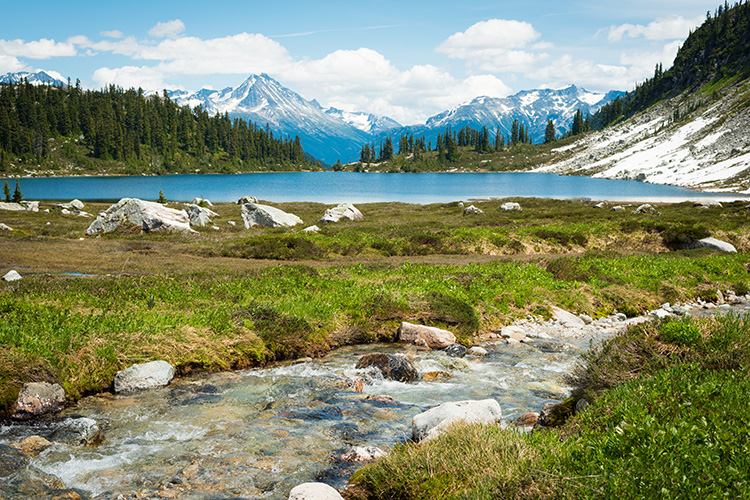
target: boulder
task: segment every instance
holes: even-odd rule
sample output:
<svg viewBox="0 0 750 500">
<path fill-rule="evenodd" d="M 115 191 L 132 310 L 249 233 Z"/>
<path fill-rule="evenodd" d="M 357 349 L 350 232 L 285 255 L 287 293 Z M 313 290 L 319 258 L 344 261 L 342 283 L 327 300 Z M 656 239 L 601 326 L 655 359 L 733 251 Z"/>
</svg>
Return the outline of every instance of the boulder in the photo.
<svg viewBox="0 0 750 500">
<path fill-rule="evenodd" d="M 78 210 L 83 210 L 85 207 L 84 203 L 77 199 L 73 199 L 68 205 L 72 208 Z"/>
<path fill-rule="evenodd" d="M 217 213 L 207 208 L 202 207 L 197 204 L 188 204 L 185 211 L 188 216 L 190 226 L 204 226 L 212 224 L 212 217 L 218 217 Z"/>
<path fill-rule="evenodd" d="M 207 199 L 202 198 L 200 197 L 196 197 L 189 203 L 192 204 L 197 205 L 203 207 L 213 207 L 213 204 Z"/>
<path fill-rule="evenodd" d="M 626 209 L 622 206 L 618 205 L 611 207 L 610 211 L 623 211 Z"/>
<path fill-rule="evenodd" d="M 452 332 L 433 327 L 412 324 L 407 322 L 402 322 L 399 327 L 397 333 L 397 337 L 398 341 L 419 344 L 423 342 L 431 349 L 443 349 L 456 342 L 456 337 Z"/>
<path fill-rule="evenodd" d="M 438 362 L 445 368 L 449 370 L 455 371 L 459 371 L 468 370 L 470 366 L 469 362 L 461 358 L 454 358 L 447 356 L 442 356 L 438 358 Z"/>
<path fill-rule="evenodd" d="M 19 203 L 5 202 L 0 202 L 0 210 L 15 211 L 25 211 L 26 209 L 24 206 Z"/>
<path fill-rule="evenodd" d="M 572 396 L 561 403 L 549 402 L 544 404 L 540 412 L 538 421 L 536 425 L 538 427 L 558 427 L 564 424 L 567 419 L 575 413 L 576 401 Z"/>
<path fill-rule="evenodd" d="M 24 385 L 20 391 L 17 399 L 11 409 L 11 418 L 18 420 L 25 420 L 48 413 L 56 412 L 60 410 L 64 407 L 66 400 L 65 390 L 57 383 L 53 384 L 42 382 L 32 382 Z"/>
<path fill-rule="evenodd" d="M 526 337 L 526 333 L 525 329 L 519 326 L 511 325 L 502 328 L 500 335 L 504 338 L 514 340 L 518 342 L 524 341 Z"/>
<path fill-rule="evenodd" d="M 243 196 L 235 203 L 239 205 L 245 205 L 243 204 L 250 203 L 257 204 L 258 202 L 257 198 L 248 196 Z"/>
<path fill-rule="evenodd" d="M 643 204 L 638 207 L 631 213 L 636 214 L 651 214 L 660 215 L 660 214 L 652 205 L 648 204 Z"/>
<path fill-rule="evenodd" d="M 463 213 L 463 215 L 481 215 L 485 213 L 482 210 L 478 208 L 473 205 L 469 205 L 469 206 L 464 208 Z"/>
<path fill-rule="evenodd" d="M 467 354 L 471 356 L 480 357 L 486 356 L 488 355 L 488 351 L 482 347 L 478 346 L 473 346 L 468 349 Z"/>
<path fill-rule="evenodd" d="M 457 343 L 453 343 L 445 348 L 445 352 L 448 356 L 456 358 L 460 358 L 466 355 L 467 349 L 466 347 L 462 345 Z"/>
<path fill-rule="evenodd" d="M 9 231 L 7 232 L 13 231 L 13 229 L 5 224 L 4 223 L 0 223 L 0 231 Z"/>
<path fill-rule="evenodd" d="M 303 229 L 304 232 L 311 233 L 318 233 L 320 232 L 320 228 L 316 225 L 312 225 Z"/>
<path fill-rule="evenodd" d="M 530 427 L 535 426 L 537 422 L 539 417 L 539 413 L 533 412 L 529 412 L 521 415 L 513 421 L 513 426 L 524 427 Z"/>
<path fill-rule="evenodd" d="M 34 212 L 38 212 L 39 210 L 39 201 L 21 201 L 20 203 L 24 208 L 27 211 Z"/>
<path fill-rule="evenodd" d="M 354 447 L 340 457 L 341 460 L 348 462 L 358 462 L 371 461 L 385 456 L 386 454 L 383 450 L 377 447 L 371 447 Z"/>
<path fill-rule="evenodd" d="M 3 276 L 3 280 L 7 282 L 16 281 L 22 279 L 21 275 L 16 271 L 15 270 L 11 270 L 8 272 Z"/>
<path fill-rule="evenodd" d="M 714 207 L 721 208 L 722 204 L 718 201 L 714 200 L 706 200 L 704 201 L 697 201 L 693 203 L 693 207 L 706 209 L 709 208 Z"/>
<path fill-rule="evenodd" d="M 249 229 L 253 227 L 269 227 L 273 228 L 280 227 L 291 227 L 304 222 L 300 218 L 293 214 L 287 213 L 279 209 L 265 205 L 254 203 L 246 203 L 242 205 L 241 214 L 244 224 L 244 228 Z"/>
<path fill-rule="evenodd" d="M 51 437 L 53 441 L 74 445 L 96 446 L 101 442 L 102 438 L 101 430 L 96 420 L 90 418 L 83 417 L 79 418 L 70 418 L 61 423 L 58 428 L 54 431 Z"/>
<path fill-rule="evenodd" d="M 363 356 L 357 363 L 356 368 L 361 369 L 372 367 L 376 368 L 382 373 L 385 378 L 401 382 L 411 382 L 418 379 L 418 373 L 415 367 L 406 356 L 398 354 L 394 355 L 377 353 Z"/>
<path fill-rule="evenodd" d="M 412 439 L 417 442 L 431 439 L 443 433 L 448 427 L 457 422 L 492 424 L 500 423 L 502 415 L 502 411 L 497 401 L 493 399 L 471 400 L 445 403 L 413 417 L 412 422 Z"/>
<path fill-rule="evenodd" d="M 445 371 L 431 371 L 425 373 L 422 377 L 422 381 L 427 382 L 443 380 L 448 380 L 454 376 L 450 373 Z"/>
<path fill-rule="evenodd" d="M 336 489 L 323 483 L 311 482 L 298 485 L 291 490 L 289 495 L 288 500 L 343 500 L 343 498 Z"/>
<path fill-rule="evenodd" d="M 321 223 L 334 223 L 338 222 L 343 218 L 349 219 L 353 221 L 360 221 L 364 220 L 362 213 L 353 205 L 349 203 L 344 203 L 330 209 L 327 209 L 320 220 Z"/>
<path fill-rule="evenodd" d="M 551 309 L 553 315 L 561 325 L 567 328 L 583 328 L 586 324 L 584 320 L 573 314 L 562 309 L 553 306 Z"/>
<path fill-rule="evenodd" d="M 692 244 L 689 248 L 707 248 L 720 251 L 732 253 L 737 253 L 736 248 L 731 244 L 727 242 L 722 241 L 712 237 L 708 237 L 697 241 Z"/>
<path fill-rule="evenodd" d="M 508 203 L 503 203 L 500 207 L 501 210 L 508 211 L 514 211 L 512 210 L 520 211 L 522 210 L 521 206 L 517 203 L 513 202 L 506 202 Z"/>
<path fill-rule="evenodd" d="M 593 206 L 593 208 L 598 209 L 602 209 L 607 207 L 607 203 L 605 202 L 601 202 Z"/>
<path fill-rule="evenodd" d="M 117 203 L 111 206 L 94 220 L 86 231 L 87 235 L 94 235 L 101 232 L 106 233 L 125 227 L 138 227 L 144 232 L 164 233 L 169 232 L 195 232 L 190 227 L 188 216 L 185 211 L 169 208 L 159 203 L 132 198 L 123 198 Z"/>
<path fill-rule="evenodd" d="M 126 393 L 146 389 L 167 386 L 174 376 L 174 368 L 168 362 L 159 360 L 141 364 L 137 364 L 130 367 L 117 373 L 114 379 L 114 388 L 116 393 Z"/>
<path fill-rule="evenodd" d="M 11 443 L 8 445 L 17 450 L 26 457 L 32 457 L 36 456 L 49 447 L 54 444 L 41 436 L 32 435 L 19 442 Z"/>
</svg>

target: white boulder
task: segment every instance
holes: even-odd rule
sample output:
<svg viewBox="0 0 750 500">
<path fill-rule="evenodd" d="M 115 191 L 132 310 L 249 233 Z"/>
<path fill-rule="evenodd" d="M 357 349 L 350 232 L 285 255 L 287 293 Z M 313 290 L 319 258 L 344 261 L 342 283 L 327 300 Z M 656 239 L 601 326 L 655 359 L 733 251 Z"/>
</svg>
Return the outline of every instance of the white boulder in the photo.
<svg viewBox="0 0 750 500">
<path fill-rule="evenodd" d="M 320 228 L 316 225 L 312 225 L 303 229 L 304 232 L 313 233 L 318 233 L 320 232 Z"/>
<path fill-rule="evenodd" d="M 78 210 L 83 210 L 85 206 L 84 203 L 77 199 L 73 199 L 68 205 L 72 208 Z"/>
<path fill-rule="evenodd" d="M 19 203 L 5 202 L 0 202 L 0 210 L 15 211 L 23 211 L 27 209 L 24 206 Z"/>
<path fill-rule="evenodd" d="M 199 197 L 195 197 L 190 203 L 191 204 L 198 205 L 202 207 L 213 207 L 213 204 L 207 199 Z"/>
<path fill-rule="evenodd" d="M 244 229 L 249 229 L 253 227 L 291 227 L 303 223 L 302 219 L 295 215 L 270 206 L 254 203 L 246 203 L 242 205 L 241 214 L 244 224 Z"/>
<path fill-rule="evenodd" d="M 469 205 L 469 206 L 464 208 L 463 213 L 463 215 L 481 215 L 485 213 L 482 210 L 478 208 L 473 205 Z"/>
<path fill-rule="evenodd" d="M 160 387 L 168 385 L 174 376 L 174 368 L 168 362 L 159 360 L 141 364 L 136 364 L 128 368 L 117 373 L 114 379 L 114 388 L 116 393 L 127 393 L 140 390 Z"/>
<path fill-rule="evenodd" d="M 339 494 L 337 490 L 330 486 L 323 483 L 317 483 L 312 482 L 301 484 L 292 489 L 287 500 L 343 500 L 343 497 Z"/>
<path fill-rule="evenodd" d="M 412 439 L 417 442 L 432 439 L 443 433 L 451 425 L 458 422 L 493 424 L 501 421 L 502 411 L 497 401 L 493 399 L 471 400 L 445 403 L 413 417 L 412 422 Z"/>
<path fill-rule="evenodd" d="M 506 211 L 514 211 L 512 210 L 520 211 L 522 210 L 521 206 L 517 203 L 513 202 L 508 202 L 501 205 L 499 209 Z"/>
<path fill-rule="evenodd" d="M 551 309 L 553 315 L 558 321 L 562 326 L 569 328 L 583 328 L 585 324 L 584 320 L 573 314 L 569 312 L 559 308 L 553 306 Z"/>
<path fill-rule="evenodd" d="M 356 446 L 340 456 L 341 460 L 348 462 L 362 462 L 375 460 L 385 456 L 386 454 L 381 448 L 369 446 L 363 447 Z"/>
<path fill-rule="evenodd" d="M 247 203 L 252 203 L 257 204 L 258 202 L 257 198 L 249 196 L 242 196 L 236 203 L 236 204 L 241 205 L 243 205 Z"/>
<path fill-rule="evenodd" d="M 7 232 L 13 231 L 13 229 L 5 224 L 4 223 L 0 223 L 0 231 L 9 231 Z"/>
<path fill-rule="evenodd" d="M 320 220 L 321 223 L 334 223 L 338 222 L 343 218 L 349 219 L 353 221 L 360 221 L 364 220 L 362 213 L 353 205 L 349 203 L 344 203 L 330 209 L 327 209 Z"/>
<path fill-rule="evenodd" d="M 48 413 L 56 412 L 60 410 L 64 407 L 66 400 L 66 395 L 64 389 L 57 383 L 53 384 L 44 382 L 33 382 L 24 384 L 11 410 L 11 418 L 18 420 L 24 420 Z"/>
<path fill-rule="evenodd" d="M 132 198 L 123 198 L 117 203 L 111 206 L 94 220 L 86 231 L 89 236 L 102 232 L 106 233 L 114 231 L 124 226 L 135 226 L 140 227 L 142 231 L 158 233 L 169 232 L 195 232 L 190 227 L 188 216 L 185 211 L 169 208 L 159 203 Z"/>
<path fill-rule="evenodd" d="M 413 324 L 406 322 L 402 322 L 399 327 L 397 333 L 397 337 L 399 341 L 422 345 L 425 345 L 431 349 L 443 349 L 456 342 L 456 337 L 452 332 L 434 327 Z"/>
<path fill-rule="evenodd" d="M 39 211 L 39 201 L 21 201 L 20 204 L 24 207 L 26 211 L 37 212 Z"/>
<path fill-rule="evenodd" d="M 3 276 L 3 280 L 7 282 L 16 281 L 22 279 L 21 275 L 16 271 L 15 270 L 11 270 Z"/>
<path fill-rule="evenodd" d="M 731 244 L 727 242 L 722 241 L 712 237 L 710 237 L 699 240 L 692 245 L 695 248 L 707 248 L 725 252 L 733 253 L 737 253 L 736 248 Z"/>
<path fill-rule="evenodd" d="M 217 213 L 200 205 L 190 203 L 185 209 L 186 214 L 188 215 L 190 226 L 204 226 L 212 224 L 212 217 L 218 217 Z"/>
</svg>

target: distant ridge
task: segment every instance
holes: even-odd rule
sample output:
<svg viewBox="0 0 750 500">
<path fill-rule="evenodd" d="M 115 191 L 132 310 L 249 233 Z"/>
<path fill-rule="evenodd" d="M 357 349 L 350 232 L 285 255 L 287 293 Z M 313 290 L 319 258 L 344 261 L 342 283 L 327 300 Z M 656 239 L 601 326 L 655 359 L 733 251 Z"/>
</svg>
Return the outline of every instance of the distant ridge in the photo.
<svg viewBox="0 0 750 500">
<path fill-rule="evenodd" d="M 10 73 L 0 76 L 0 84 L 18 84 L 26 80 L 31 84 L 36 85 L 42 85 L 63 86 L 67 85 L 67 83 L 50 75 L 44 71 L 39 71 L 34 73 L 30 72 L 20 72 Z"/>
</svg>

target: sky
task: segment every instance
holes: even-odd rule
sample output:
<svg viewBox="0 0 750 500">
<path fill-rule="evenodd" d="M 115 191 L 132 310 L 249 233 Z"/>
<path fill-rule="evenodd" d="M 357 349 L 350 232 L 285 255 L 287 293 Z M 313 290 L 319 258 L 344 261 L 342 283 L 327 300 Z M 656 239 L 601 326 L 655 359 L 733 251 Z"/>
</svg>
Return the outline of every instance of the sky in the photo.
<svg viewBox="0 0 750 500">
<path fill-rule="evenodd" d="M 124 88 L 200 90 L 236 87 L 251 74 L 266 73 L 308 100 L 316 99 L 322 106 L 389 116 L 405 125 L 423 123 L 428 117 L 479 96 L 504 97 L 523 90 L 564 87 L 574 84 L 592 91 L 631 90 L 635 84 L 653 75 L 656 63 L 669 68 L 682 41 L 718 7 L 719 1 L 689 0 L 541 0 L 537 1 L 345 0 L 314 2 L 309 0 L 221 1 L 131 1 L 127 2 L 39 0 L 7 3 L 0 24 L 0 73 L 44 70 L 92 89 L 114 84 Z"/>
</svg>

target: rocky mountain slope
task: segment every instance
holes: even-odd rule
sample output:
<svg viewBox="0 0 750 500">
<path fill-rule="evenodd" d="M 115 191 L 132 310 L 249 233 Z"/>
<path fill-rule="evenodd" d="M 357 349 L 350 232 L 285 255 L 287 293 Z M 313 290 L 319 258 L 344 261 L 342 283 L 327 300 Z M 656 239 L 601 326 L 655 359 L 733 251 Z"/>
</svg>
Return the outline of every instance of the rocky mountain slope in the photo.
<svg viewBox="0 0 750 500">
<path fill-rule="evenodd" d="M 33 73 L 31 72 L 22 72 L 8 73 L 0 76 L 0 84 L 19 84 L 26 80 L 33 85 L 43 85 L 48 84 L 54 86 L 64 86 L 68 84 L 60 79 L 54 77 L 43 71 Z"/>
<path fill-rule="evenodd" d="M 592 132 L 573 144 L 553 151 L 565 155 L 565 159 L 541 168 L 536 171 L 619 179 L 631 179 L 654 183 L 676 185 L 705 190 L 750 193 L 750 83 L 743 81 L 717 91 L 693 93 L 689 98 L 686 94 L 662 101 L 649 109 L 621 123 L 598 132 Z"/>
</svg>

